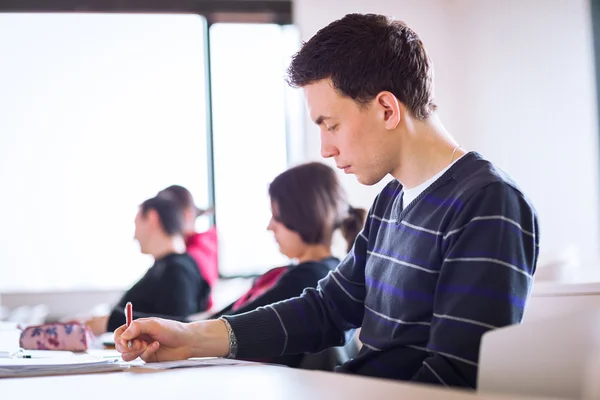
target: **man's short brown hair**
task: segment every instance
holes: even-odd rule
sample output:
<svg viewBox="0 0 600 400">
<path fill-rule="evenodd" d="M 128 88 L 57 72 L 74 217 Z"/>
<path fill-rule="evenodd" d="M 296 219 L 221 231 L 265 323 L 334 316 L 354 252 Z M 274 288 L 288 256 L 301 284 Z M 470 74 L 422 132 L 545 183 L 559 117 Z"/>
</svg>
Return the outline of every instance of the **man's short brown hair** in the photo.
<svg viewBox="0 0 600 400">
<path fill-rule="evenodd" d="M 423 120 L 429 117 L 436 108 L 433 97 L 433 69 L 432 64 L 418 35 L 403 22 L 391 19 L 385 16 L 372 14 L 349 14 L 341 19 L 333 22 L 316 33 L 301 49 L 294 57 L 288 71 L 287 82 L 294 87 L 301 87 L 325 79 L 331 79 L 336 90 L 342 95 L 350 98 L 361 104 L 365 104 L 372 100 L 382 91 L 389 91 L 404 104 L 415 118 Z"/>
</svg>

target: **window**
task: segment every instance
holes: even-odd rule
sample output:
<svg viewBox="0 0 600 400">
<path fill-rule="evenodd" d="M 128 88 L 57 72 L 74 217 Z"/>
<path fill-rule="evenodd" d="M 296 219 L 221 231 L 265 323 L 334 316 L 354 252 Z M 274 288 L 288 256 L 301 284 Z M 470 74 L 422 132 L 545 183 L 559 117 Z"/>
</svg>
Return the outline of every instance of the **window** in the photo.
<svg viewBox="0 0 600 400">
<path fill-rule="evenodd" d="M 210 27 L 211 70 L 212 84 L 216 213 L 216 220 L 219 231 L 220 259 L 220 271 L 222 275 L 243 275 L 263 272 L 270 268 L 288 263 L 287 259 L 280 254 L 271 233 L 265 230 L 271 216 L 268 192 L 268 186 L 274 177 L 286 169 L 288 165 L 288 153 L 286 132 L 293 134 L 302 128 L 298 124 L 302 117 L 292 111 L 300 110 L 295 93 L 290 92 L 284 80 L 285 69 L 289 63 L 291 55 L 299 48 L 299 36 L 295 27 L 270 24 L 246 24 L 218 23 Z M 289 129 L 292 124 L 296 131 Z"/>
<path fill-rule="evenodd" d="M 151 259 L 141 255 L 133 237 L 133 222 L 138 204 L 167 185 L 178 183 L 190 188 L 199 206 L 208 205 L 205 67 L 206 20 L 196 15 L 74 14 L 0 14 L 0 185 L 2 192 L 0 199 L 0 291 L 102 288 L 123 287 L 132 283 L 151 265 Z"/>
<path fill-rule="evenodd" d="M 218 23 L 211 25 L 208 45 L 206 19 L 195 14 L 106 14 L 102 1 L 88 4 L 95 14 L 0 13 L 0 110 L 0 185 L 4 188 L 0 201 L 0 292 L 17 291 L 124 288 L 139 278 L 153 261 L 140 253 L 133 237 L 133 222 L 138 204 L 169 184 L 182 184 L 191 190 L 199 206 L 210 206 L 215 195 L 220 240 L 221 274 L 226 276 L 258 273 L 286 262 L 266 228 L 270 215 L 267 190 L 269 182 L 302 154 L 302 101 L 297 91 L 290 90 L 282 79 L 291 55 L 300 47 L 296 27 L 266 22 L 289 23 L 290 3 L 280 2 L 270 13 L 251 2 L 241 4 L 262 23 Z M 212 76 L 213 119 L 208 116 L 206 76 Z M 213 8 L 207 15 L 215 22 L 238 18 L 241 14 L 219 14 Z M 207 132 L 208 120 L 213 122 L 212 147 Z M 209 220 L 199 220 L 198 229 L 207 228 Z M 208 48 L 213 72 L 208 74 Z M 174 6 L 165 12 L 181 10 L 181 4 Z M 133 11 L 160 12 L 153 8 Z M 45 2 L 33 8 L 43 10 Z"/>
</svg>

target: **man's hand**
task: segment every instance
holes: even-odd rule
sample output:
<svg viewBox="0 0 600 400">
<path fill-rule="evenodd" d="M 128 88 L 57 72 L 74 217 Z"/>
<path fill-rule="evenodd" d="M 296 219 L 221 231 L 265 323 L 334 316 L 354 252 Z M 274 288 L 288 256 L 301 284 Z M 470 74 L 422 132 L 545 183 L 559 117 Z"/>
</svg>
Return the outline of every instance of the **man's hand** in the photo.
<svg viewBox="0 0 600 400">
<path fill-rule="evenodd" d="M 115 330 L 115 347 L 122 355 L 123 361 L 131 361 L 138 357 L 147 362 L 153 362 L 183 360 L 192 357 L 225 357 L 229 351 L 229 340 L 227 330 L 223 321 L 218 320 L 202 321 L 194 323 L 186 323 L 156 318 L 141 318 L 132 322 L 129 328 L 124 325 Z M 131 341 L 131 347 L 128 346 L 128 341 Z"/>
</svg>

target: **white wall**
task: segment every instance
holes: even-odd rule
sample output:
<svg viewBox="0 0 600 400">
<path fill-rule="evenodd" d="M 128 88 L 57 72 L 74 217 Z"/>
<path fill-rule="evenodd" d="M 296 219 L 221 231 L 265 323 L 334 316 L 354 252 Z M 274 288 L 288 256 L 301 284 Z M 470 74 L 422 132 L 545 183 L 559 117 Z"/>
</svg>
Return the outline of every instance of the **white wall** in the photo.
<svg viewBox="0 0 600 400">
<path fill-rule="evenodd" d="M 374 0 L 368 1 L 296 0 L 295 15 L 303 40 L 307 40 L 320 28 L 349 12 L 367 12 L 387 14 L 406 21 L 422 38 L 435 65 L 436 97 L 440 116 L 449 130 L 465 148 L 478 151 L 510 173 L 532 200 L 538 211 L 541 224 L 541 253 L 558 252 L 572 244 L 579 249 L 581 259 L 588 264 L 599 256 L 599 245 L 598 142 L 591 22 L 588 0 Z M 342 178 L 353 203 L 368 206 L 381 186 L 369 188 L 361 187 L 351 176 Z M 305 145 L 306 159 L 319 159 L 319 136 L 316 127 L 307 122 Z"/>
<path fill-rule="evenodd" d="M 531 198 L 537 208 L 541 222 L 542 251 L 546 253 L 557 251 L 571 244 L 577 245 L 583 260 L 595 258 L 599 249 L 598 180 L 598 143 L 591 21 L 588 2 L 583 0 L 519 1 L 475 1 L 461 0 L 461 19 L 470 23 L 460 24 L 459 38 L 469 50 L 470 56 L 464 66 L 468 71 L 469 93 L 467 107 L 473 116 L 470 122 L 470 135 L 475 138 L 475 146 L 510 173 Z"/>
<path fill-rule="evenodd" d="M 448 2 L 435 0 L 421 0 L 417 3 L 413 0 L 375 0 L 367 2 L 360 0 L 348 0 L 344 1 L 328 0 L 321 1 L 313 0 L 296 0 L 294 9 L 295 23 L 299 27 L 302 40 L 306 41 L 321 28 L 350 12 L 369 13 L 378 13 L 392 15 L 407 22 L 412 28 L 416 30 L 427 45 L 430 55 L 434 61 L 447 59 L 448 46 L 445 40 L 449 22 L 447 17 L 449 10 Z M 368 187 L 358 184 L 353 176 L 347 176 L 341 173 L 339 175 L 353 205 L 368 208 L 376 195 L 388 180 L 372 187 Z M 307 115 L 305 125 L 306 134 L 304 147 L 306 159 L 323 161 L 320 155 L 320 142 L 318 129 Z M 435 90 L 439 105 L 452 103 L 447 94 L 452 93 L 453 78 L 448 69 L 441 69 L 435 68 Z M 454 121 L 454 114 L 449 107 L 441 107 L 440 113 L 449 129 L 458 126 Z M 462 143 L 466 143 L 467 138 L 459 134 L 455 134 Z M 326 161 L 330 165 L 334 166 L 333 161 Z"/>
</svg>

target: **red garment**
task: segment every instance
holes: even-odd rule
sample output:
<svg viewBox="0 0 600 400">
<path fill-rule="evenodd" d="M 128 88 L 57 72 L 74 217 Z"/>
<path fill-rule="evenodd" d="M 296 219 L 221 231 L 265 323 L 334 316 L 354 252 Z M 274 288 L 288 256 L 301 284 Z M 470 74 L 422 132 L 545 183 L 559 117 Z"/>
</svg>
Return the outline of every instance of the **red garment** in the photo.
<svg viewBox="0 0 600 400">
<path fill-rule="evenodd" d="M 198 264 L 201 275 L 212 289 L 219 279 L 218 264 L 218 240 L 217 229 L 213 226 L 208 231 L 200 233 L 194 233 L 187 236 L 186 241 L 187 252 L 194 260 Z M 209 295 L 208 304 L 208 309 L 212 308 L 213 302 L 212 297 Z"/>
<path fill-rule="evenodd" d="M 251 288 L 234 303 L 231 309 L 233 311 L 243 306 L 254 299 L 260 296 L 274 286 L 282 274 L 283 274 L 289 269 L 288 266 L 274 268 L 257 278 Z"/>
</svg>

